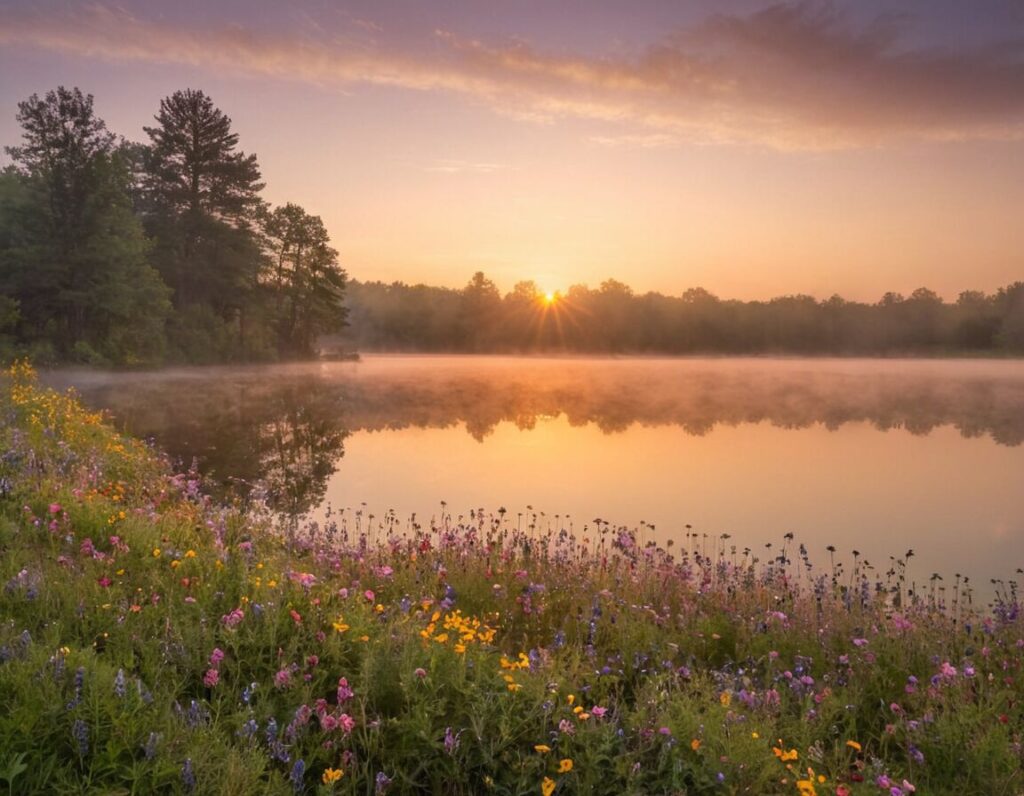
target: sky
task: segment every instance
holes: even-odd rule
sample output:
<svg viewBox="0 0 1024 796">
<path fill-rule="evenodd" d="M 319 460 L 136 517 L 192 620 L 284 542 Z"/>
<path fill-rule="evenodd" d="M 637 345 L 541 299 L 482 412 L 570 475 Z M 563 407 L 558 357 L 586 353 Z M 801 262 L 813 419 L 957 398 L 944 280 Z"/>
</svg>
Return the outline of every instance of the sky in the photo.
<svg viewBox="0 0 1024 796">
<path fill-rule="evenodd" d="M 889 290 L 906 293 L 925 285 L 952 299 L 963 289 L 991 290 L 1024 278 L 1024 0 L 795 2 L 632 0 L 377 0 L 272 2 L 268 0 L 72 2 L 0 0 L 0 144 L 17 144 L 16 102 L 63 84 L 95 94 L 95 109 L 115 133 L 140 141 L 162 98 L 180 88 L 202 88 L 232 119 L 243 150 L 257 153 L 271 204 L 294 202 L 323 218 L 345 268 L 353 278 L 460 286 L 481 269 L 503 289 L 530 278 L 548 291 L 615 278 L 641 290 L 677 294 L 698 285 L 727 298 L 757 299 L 796 293 L 874 301 Z"/>
</svg>

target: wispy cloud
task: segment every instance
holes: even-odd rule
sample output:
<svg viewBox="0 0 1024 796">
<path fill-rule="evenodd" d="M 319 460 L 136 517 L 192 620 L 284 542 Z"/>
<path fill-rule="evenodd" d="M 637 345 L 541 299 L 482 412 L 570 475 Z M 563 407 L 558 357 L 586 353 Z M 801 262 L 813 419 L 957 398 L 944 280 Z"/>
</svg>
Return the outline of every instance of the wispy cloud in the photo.
<svg viewBox="0 0 1024 796">
<path fill-rule="evenodd" d="M 426 171 L 451 174 L 471 173 L 476 174 L 491 174 L 512 169 L 510 165 L 506 164 L 489 162 L 476 162 L 454 159 L 441 159 L 425 167 Z"/>
<path fill-rule="evenodd" d="M 865 26 L 855 26 L 830 4 L 779 4 L 749 15 L 715 15 L 696 27 L 676 32 L 630 59 L 546 54 L 522 42 L 486 42 L 436 30 L 433 45 L 418 52 L 380 39 L 360 43 L 330 36 L 292 36 L 234 26 L 200 31 L 147 19 L 99 4 L 75 11 L 0 10 L 0 43 L 110 60 L 172 63 L 304 81 L 326 86 L 378 85 L 460 94 L 516 117 L 542 122 L 572 117 L 608 122 L 610 129 L 590 139 L 604 145 L 665 146 L 678 141 L 737 142 L 783 147 L 833 147 L 880 144 L 899 137 L 946 139 L 1016 138 L 1024 134 L 1024 35 L 960 50 L 908 45 L 906 19 L 886 15 Z"/>
</svg>

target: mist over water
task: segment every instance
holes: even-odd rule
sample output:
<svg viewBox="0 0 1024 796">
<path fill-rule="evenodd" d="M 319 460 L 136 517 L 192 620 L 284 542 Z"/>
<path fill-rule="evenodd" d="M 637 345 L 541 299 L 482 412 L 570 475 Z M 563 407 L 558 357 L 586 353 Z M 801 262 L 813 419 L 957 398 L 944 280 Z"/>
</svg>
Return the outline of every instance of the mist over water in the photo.
<svg viewBox="0 0 1024 796">
<path fill-rule="evenodd" d="M 631 527 L 645 522 L 649 539 L 757 550 L 793 531 L 820 563 L 828 544 L 847 554 L 855 548 L 880 568 L 913 547 L 915 576 L 963 572 L 977 578 L 1010 577 L 1024 561 L 1024 364 L 1017 361 L 798 359 L 617 359 L 405 356 L 370 356 L 364 362 L 177 369 L 144 374 L 62 370 L 44 375 L 50 385 L 76 387 L 89 405 L 109 410 L 121 429 L 152 440 L 185 466 L 193 461 L 220 486 L 266 483 L 281 512 L 319 516 L 326 505 L 379 518 L 388 510 L 425 519 L 439 511 L 442 500 L 454 514 L 505 507 L 509 517 L 542 530 L 571 525 L 578 530 L 596 518 Z"/>
</svg>

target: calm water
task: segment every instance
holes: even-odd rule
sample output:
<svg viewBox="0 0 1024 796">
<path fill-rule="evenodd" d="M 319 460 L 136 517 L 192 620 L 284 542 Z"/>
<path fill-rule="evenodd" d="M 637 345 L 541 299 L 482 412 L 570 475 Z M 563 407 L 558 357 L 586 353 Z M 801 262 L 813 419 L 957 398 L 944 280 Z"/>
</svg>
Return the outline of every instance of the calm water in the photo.
<svg viewBox="0 0 1024 796">
<path fill-rule="evenodd" d="M 235 368 L 182 369 L 153 374 L 48 373 L 50 384 L 77 387 L 89 405 L 108 409 L 123 429 L 154 441 L 186 464 L 194 459 L 218 484 L 267 482 L 282 511 L 317 514 L 327 505 L 381 516 L 388 510 L 425 519 L 442 508 L 456 514 L 505 507 L 513 521 L 554 527 L 571 523 L 577 529 L 597 517 L 621 525 L 653 524 L 650 537 L 686 544 L 687 523 L 702 541 L 730 533 L 729 545 L 758 549 L 792 531 L 821 562 L 830 543 L 846 554 L 856 548 L 877 566 L 913 547 L 913 574 L 922 581 L 933 571 L 971 574 L 975 580 L 1012 577 L 1024 558 L 1024 362 L 1001 361 L 733 359 L 637 360 L 371 356 L 362 362 Z"/>
</svg>

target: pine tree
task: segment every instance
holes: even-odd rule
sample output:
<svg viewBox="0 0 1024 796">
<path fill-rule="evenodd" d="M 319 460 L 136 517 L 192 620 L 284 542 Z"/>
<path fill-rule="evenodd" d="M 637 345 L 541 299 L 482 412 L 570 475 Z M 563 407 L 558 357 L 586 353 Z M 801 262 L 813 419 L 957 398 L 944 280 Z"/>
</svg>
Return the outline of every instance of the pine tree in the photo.
<svg viewBox="0 0 1024 796">
<path fill-rule="evenodd" d="M 148 231 L 157 239 L 159 268 L 174 289 L 175 306 L 181 309 L 191 304 L 205 305 L 226 321 L 238 319 L 244 311 L 261 264 L 256 237 L 251 224 L 261 204 L 259 193 L 263 186 L 256 156 L 237 151 L 238 135 L 231 130 L 231 121 L 202 91 L 186 89 L 161 100 L 156 126 L 144 128 L 151 142 L 146 158 L 143 188 Z"/>
</svg>

